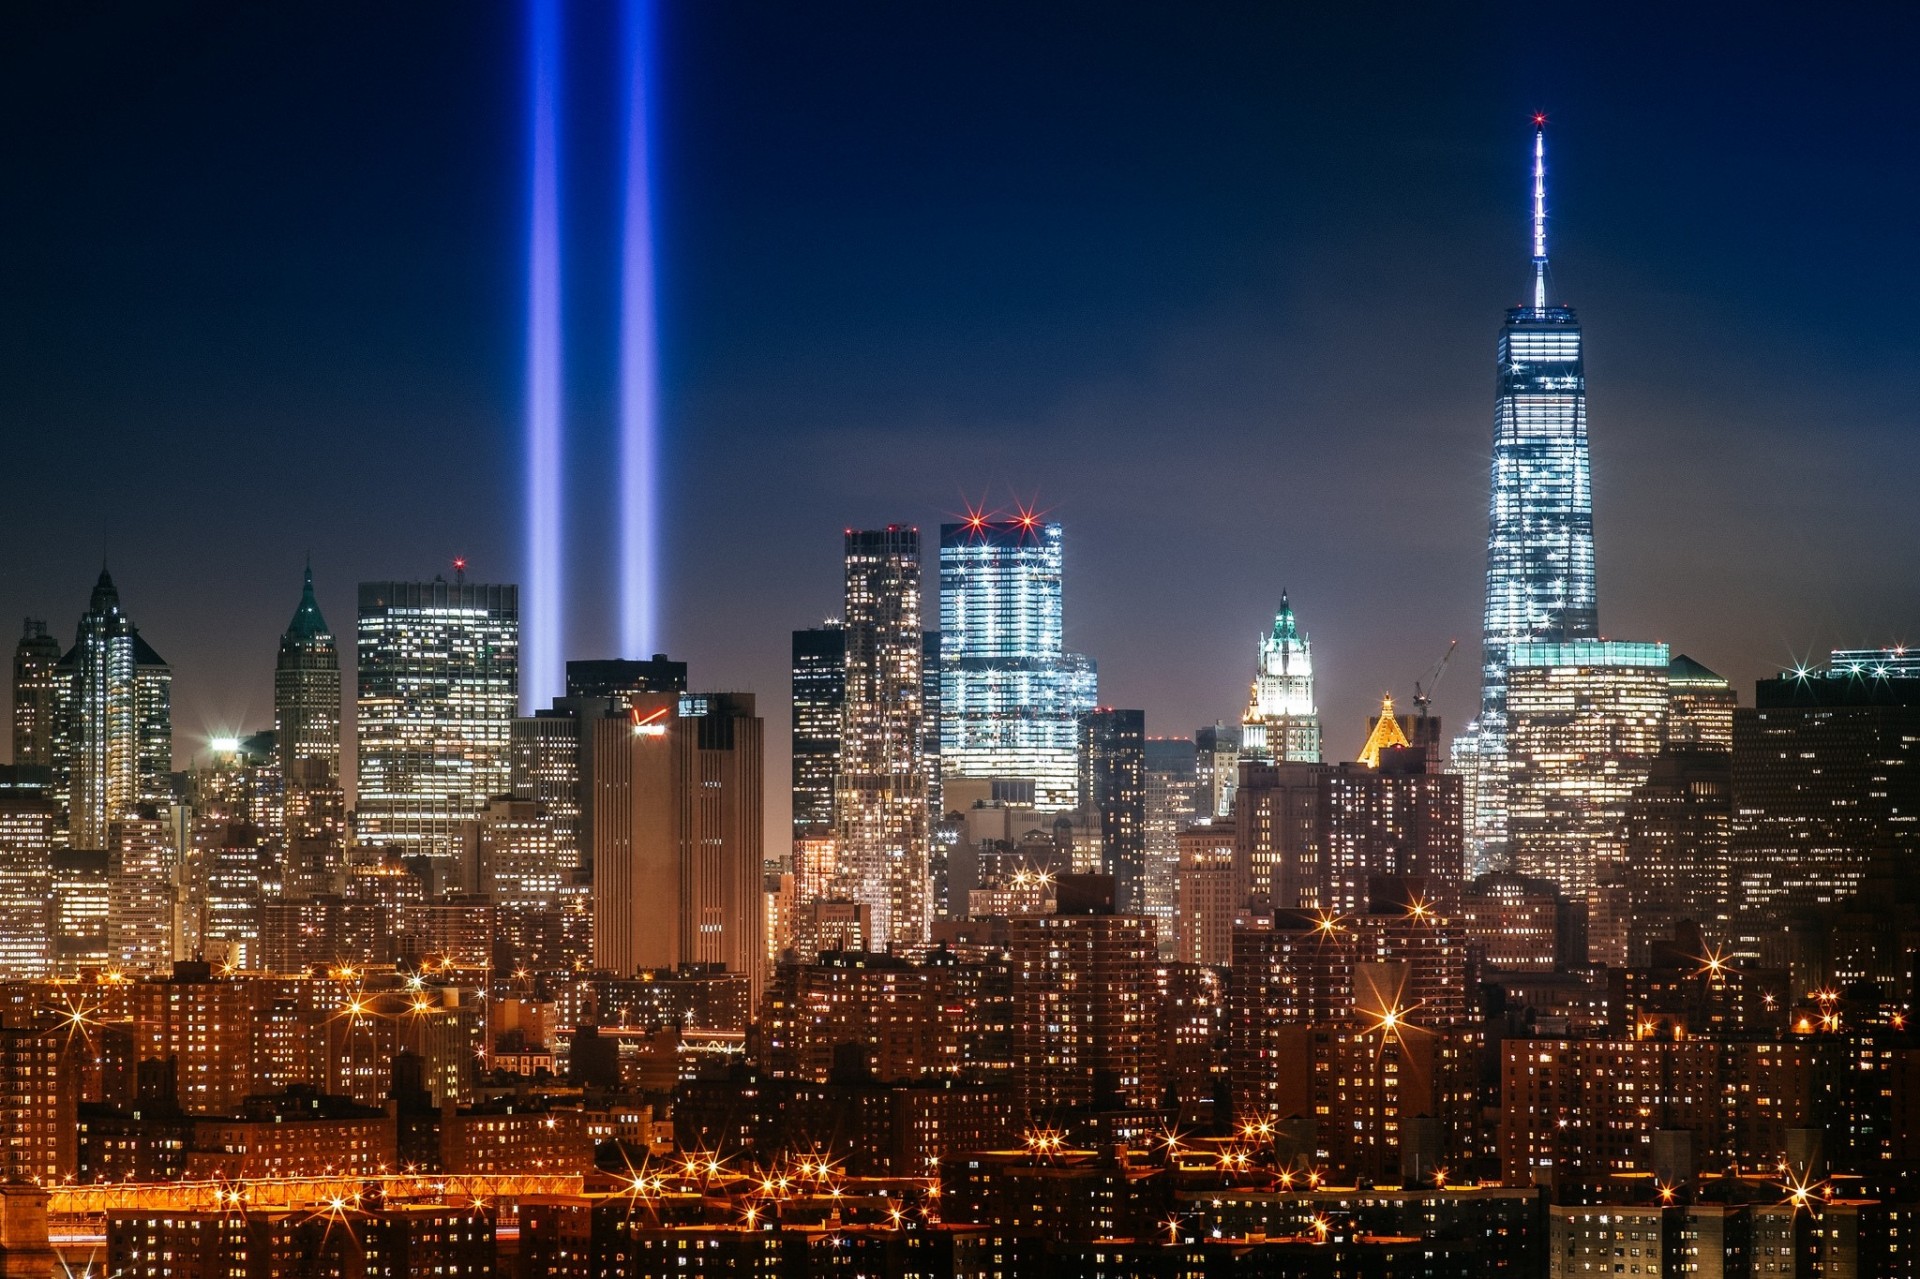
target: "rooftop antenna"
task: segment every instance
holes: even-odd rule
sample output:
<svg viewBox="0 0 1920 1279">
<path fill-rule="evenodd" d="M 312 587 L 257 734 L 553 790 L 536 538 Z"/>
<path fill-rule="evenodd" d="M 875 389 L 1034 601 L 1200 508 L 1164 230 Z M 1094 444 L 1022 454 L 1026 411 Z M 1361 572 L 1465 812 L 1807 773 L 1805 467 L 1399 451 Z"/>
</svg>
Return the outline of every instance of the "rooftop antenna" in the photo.
<svg viewBox="0 0 1920 1279">
<path fill-rule="evenodd" d="M 1536 113 L 1534 117 L 1535 130 L 1534 149 L 1532 210 L 1533 228 L 1533 260 L 1535 272 L 1533 307 L 1537 311 L 1544 310 L 1547 304 L 1546 283 L 1547 255 L 1545 222 L 1544 137 L 1545 115 Z"/>
</svg>

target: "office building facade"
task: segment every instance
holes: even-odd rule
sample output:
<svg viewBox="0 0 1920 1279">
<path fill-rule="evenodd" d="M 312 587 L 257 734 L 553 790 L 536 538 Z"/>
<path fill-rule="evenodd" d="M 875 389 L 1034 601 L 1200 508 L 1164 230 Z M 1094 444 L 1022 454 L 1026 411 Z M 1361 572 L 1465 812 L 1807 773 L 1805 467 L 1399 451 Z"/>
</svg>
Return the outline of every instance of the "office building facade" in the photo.
<svg viewBox="0 0 1920 1279">
<path fill-rule="evenodd" d="M 13 765 L 48 769 L 52 767 L 59 694 L 58 668 L 62 652 L 58 640 L 48 633 L 44 622 L 30 617 L 24 621 L 23 635 L 16 647 L 13 668 L 12 727 Z"/>
<path fill-rule="evenodd" d="M 110 825 L 141 805 L 169 803 L 172 787 L 171 668 L 147 643 L 123 610 L 112 577 L 103 568 L 78 627 L 75 644 L 62 658 L 56 673 L 58 705 L 53 746 L 53 781 L 56 800 L 64 799 L 68 843 L 75 848 L 105 850 Z"/>
<path fill-rule="evenodd" d="M 590 734 L 594 881 L 594 966 L 618 974 L 690 964 L 713 965 L 748 978 L 757 1002 L 765 959 L 762 849 L 764 728 L 750 694 L 634 694 L 630 716 L 586 720 L 582 729 Z"/>
<path fill-rule="evenodd" d="M 1666 738 L 1669 653 L 1666 644 L 1588 640 L 1513 644 L 1505 650 L 1509 769 L 1505 787 L 1509 830 L 1515 868 L 1524 875 L 1552 880 L 1570 897 L 1582 898 L 1598 880 L 1598 871 L 1624 861 L 1623 827 L 1629 799 L 1645 779 Z"/>
<path fill-rule="evenodd" d="M 1134 915 L 1145 910 L 1146 838 L 1145 711 L 1101 707 L 1086 713 L 1081 720 L 1081 791 L 1086 821 L 1097 832 L 1101 853 L 1100 872 L 1114 877 L 1118 910 Z"/>
<path fill-rule="evenodd" d="M 370 582 L 359 585 L 357 727 L 358 746 L 357 827 L 361 844 L 407 856 L 424 856 L 445 863 L 457 858 L 463 846 L 463 823 L 475 819 L 490 798 L 509 791 L 510 734 L 518 700 L 519 608 L 518 587 L 437 580 L 429 582 Z"/>
<path fill-rule="evenodd" d="M 1078 720 L 1096 704 L 1097 672 L 1091 659 L 1065 651 L 1062 604 L 1063 535 L 1061 526 L 1028 515 L 1010 520 L 975 519 L 942 526 L 940 554 L 941 708 L 941 760 L 944 777 L 1029 778 L 1035 784 L 1035 806 L 1044 811 L 1071 810 L 1079 805 Z"/>
<path fill-rule="evenodd" d="M 869 907 L 875 935 L 889 945 L 916 946 L 927 938 L 931 907 L 929 817 L 922 746 L 923 722 L 920 535 L 917 529 L 890 525 L 882 530 L 848 530 L 845 539 L 845 679 L 842 739 L 836 791 L 836 867 L 844 896 Z"/>
<path fill-rule="evenodd" d="M 337 643 L 318 607 L 310 565 L 305 574 L 300 602 L 280 641 L 274 676 L 275 740 L 282 780 L 291 795 L 338 788 L 341 768 L 342 686 Z M 297 812 L 302 806 L 296 803 L 289 808 Z"/>
<path fill-rule="evenodd" d="M 831 838 L 836 828 L 835 803 L 846 695 L 846 632 L 841 625 L 833 622 L 791 633 L 792 822 L 795 840 Z"/>
</svg>

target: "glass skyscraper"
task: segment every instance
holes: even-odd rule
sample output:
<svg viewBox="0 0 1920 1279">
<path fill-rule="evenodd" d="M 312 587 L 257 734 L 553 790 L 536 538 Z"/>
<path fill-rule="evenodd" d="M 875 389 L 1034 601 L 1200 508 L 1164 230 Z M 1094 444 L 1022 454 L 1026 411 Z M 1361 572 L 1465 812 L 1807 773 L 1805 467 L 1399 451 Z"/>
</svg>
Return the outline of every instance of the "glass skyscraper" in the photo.
<svg viewBox="0 0 1920 1279">
<path fill-rule="evenodd" d="M 358 595 L 358 771 L 356 821 L 361 843 L 402 855 L 427 855 L 453 865 L 463 852 L 464 823 L 478 818 L 489 800 L 510 790 L 510 731 L 518 701 L 519 615 L 517 586 L 430 581 L 360 583 Z"/>
<path fill-rule="evenodd" d="M 1008 520 L 974 519 L 942 526 L 940 560 L 941 676 L 940 680 L 941 762 L 947 777 L 1026 778 L 1035 783 L 1035 807 L 1044 810 L 1071 810 L 1079 804 L 1078 720 L 1096 706 L 1096 667 L 1089 658 L 1063 651 L 1062 526 L 1027 515 Z"/>
<path fill-rule="evenodd" d="M 921 544 L 918 528 L 891 526 L 878 530 L 847 530 L 845 540 L 845 594 L 842 731 L 834 807 L 837 870 L 848 897 L 869 907 L 876 948 L 890 944 L 912 947 L 926 941 L 930 909 L 929 831 L 923 739 Z"/>
<path fill-rule="evenodd" d="M 1481 714 L 1455 749 L 1472 783 L 1472 860 L 1476 871 L 1504 862 L 1509 852 L 1507 812 L 1508 736 L 1507 687 L 1512 650 L 1517 644 L 1588 639 L 1597 636 L 1594 539 L 1582 335 L 1572 307 L 1548 304 L 1544 169 L 1544 122 L 1536 119 L 1533 162 L 1533 304 L 1509 308 L 1498 344 L 1498 382 L 1492 463 Z"/>
<path fill-rule="evenodd" d="M 166 804 L 172 800 L 171 668 L 144 640 L 121 607 L 117 589 L 104 567 L 77 630 L 75 645 L 63 656 L 56 673 L 58 705 L 53 742 L 53 776 L 56 796 L 66 798 L 69 844 L 78 849 L 105 850 L 110 825 L 143 804 Z"/>
</svg>

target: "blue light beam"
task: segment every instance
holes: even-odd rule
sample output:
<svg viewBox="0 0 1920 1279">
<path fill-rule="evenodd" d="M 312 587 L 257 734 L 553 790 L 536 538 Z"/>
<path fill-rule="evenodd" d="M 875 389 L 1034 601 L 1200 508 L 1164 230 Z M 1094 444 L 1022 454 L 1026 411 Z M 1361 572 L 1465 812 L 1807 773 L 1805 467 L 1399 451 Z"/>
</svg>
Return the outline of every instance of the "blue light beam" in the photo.
<svg viewBox="0 0 1920 1279">
<path fill-rule="evenodd" d="M 563 460 L 562 352 L 558 154 L 560 59 L 560 0 L 528 0 L 529 211 L 526 400 L 526 597 L 522 611 L 523 646 L 520 691 L 524 711 L 530 713 L 564 691 L 562 601 L 562 482 Z"/>
<path fill-rule="evenodd" d="M 620 355 L 620 643 L 623 657 L 646 658 L 661 644 L 658 628 L 659 567 L 657 330 L 650 105 L 654 36 L 653 0 L 625 0 L 623 25 L 625 150 Z"/>
</svg>

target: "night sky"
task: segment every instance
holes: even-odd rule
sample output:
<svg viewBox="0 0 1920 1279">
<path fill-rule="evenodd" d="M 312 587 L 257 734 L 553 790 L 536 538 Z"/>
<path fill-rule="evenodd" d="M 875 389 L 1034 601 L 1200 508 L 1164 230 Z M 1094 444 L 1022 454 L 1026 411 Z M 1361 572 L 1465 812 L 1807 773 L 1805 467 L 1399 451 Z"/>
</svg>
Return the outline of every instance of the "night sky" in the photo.
<svg viewBox="0 0 1920 1279">
<path fill-rule="evenodd" d="M 1553 295 L 1577 307 L 1586 329 L 1602 631 L 1618 639 L 1662 638 L 1737 681 L 1748 702 L 1753 678 L 1830 647 L 1920 641 L 1920 475 L 1915 22 L 1902 7 L 1489 6 L 758 4 L 673 0 L 662 16 L 659 148 L 669 647 L 701 687 L 755 690 L 770 721 L 769 823 L 785 821 L 787 632 L 838 611 L 840 529 L 902 521 L 934 531 L 970 503 L 1034 502 L 1066 526 L 1068 645 L 1099 660 L 1103 702 L 1147 708 L 1149 732 L 1175 736 L 1242 711 L 1257 641 L 1285 587 L 1313 640 L 1329 754 L 1355 752 L 1380 691 L 1402 695 L 1459 638 L 1438 708 L 1456 726 L 1476 702 L 1495 344 L 1502 311 L 1528 290 L 1526 176 L 1531 112 L 1548 112 Z M 311 551 L 323 611 L 345 640 L 359 579 L 430 576 L 462 553 L 483 581 L 519 577 L 525 203 L 522 13 L 510 4 L 16 6 L 0 44 L 7 198 L 0 201 L 0 413 L 5 433 L 0 618 L 43 617 L 68 640 L 104 553 L 135 623 L 176 669 L 176 754 L 183 765 L 209 734 L 270 724 L 272 659 Z M 609 652 L 618 189 L 614 6 L 570 11 L 565 155 L 572 656 Z"/>
</svg>

